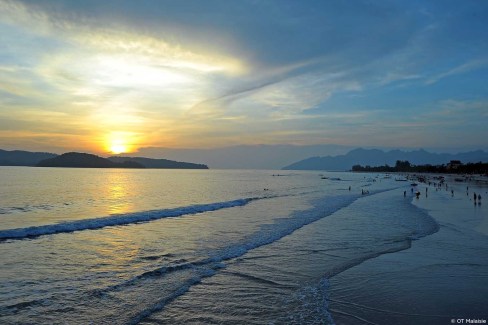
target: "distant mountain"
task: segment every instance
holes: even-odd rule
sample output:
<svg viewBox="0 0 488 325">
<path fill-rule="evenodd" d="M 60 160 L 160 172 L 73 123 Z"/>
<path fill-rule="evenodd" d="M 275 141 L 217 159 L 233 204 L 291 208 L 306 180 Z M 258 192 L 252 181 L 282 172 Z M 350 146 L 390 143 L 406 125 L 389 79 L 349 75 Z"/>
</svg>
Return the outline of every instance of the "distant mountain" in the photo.
<svg viewBox="0 0 488 325">
<path fill-rule="evenodd" d="M 322 156 L 344 154 L 355 147 L 346 147 L 346 146 L 327 144 L 329 145 L 241 145 L 225 147 L 211 148 L 173 148 L 153 147 L 139 148 L 137 155 L 145 157 L 154 158 L 162 157 L 177 161 L 186 161 L 203 163 L 211 168 L 226 169 L 279 169 L 283 166 L 290 164 L 306 157 L 317 155 Z"/>
<path fill-rule="evenodd" d="M 72 152 L 59 155 L 53 153 L 21 151 L 19 150 L 9 151 L 0 149 L 0 166 L 25 166 L 56 167 L 89 167 L 104 168 L 150 168 L 173 169 L 208 169 L 208 165 L 185 162 L 181 162 L 165 159 L 157 159 L 141 157 L 125 157 L 117 156 L 104 158 L 91 154 Z"/>
<path fill-rule="evenodd" d="M 67 167 L 90 168 L 145 168 L 144 166 L 136 162 L 128 161 L 117 163 L 105 158 L 100 157 L 92 154 L 72 152 L 66 153 L 56 157 L 43 160 L 38 163 L 36 167 Z"/>
<path fill-rule="evenodd" d="M 199 164 L 184 162 L 180 162 L 171 160 L 163 159 L 156 159 L 140 157 L 130 157 L 115 156 L 107 158 L 111 161 L 117 163 L 121 163 L 125 161 L 128 162 L 134 162 L 142 165 L 147 168 L 154 168 L 177 169 L 208 169 L 208 166 L 203 164 Z"/>
<path fill-rule="evenodd" d="M 413 165 L 428 164 L 436 165 L 439 164 L 446 164 L 451 160 L 459 160 L 464 163 L 473 162 L 488 162 L 488 153 L 481 150 L 455 154 L 443 154 L 431 153 L 424 150 L 409 151 L 393 150 L 385 152 L 377 149 L 365 149 L 359 148 L 351 151 L 344 155 L 320 157 L 313 157 L 303 160 L 297 162 L 282 168 L 286 170 L 335 170 L 340 171 L 347 170 L 351 170 L 352 166 L 357 164 L 365 166 L 378 166 L 387 164 L 393 167 L 397 160 L 407 160 Z"/>
<path fill-rule="evenodd" d="M 57 155 L 52 153 L 38 152 L 32 152 L 16 150 L 10 151 L 0 149 L 0 166 L 34 166 L 42 160 L 56 157 Z"/>
</svg>

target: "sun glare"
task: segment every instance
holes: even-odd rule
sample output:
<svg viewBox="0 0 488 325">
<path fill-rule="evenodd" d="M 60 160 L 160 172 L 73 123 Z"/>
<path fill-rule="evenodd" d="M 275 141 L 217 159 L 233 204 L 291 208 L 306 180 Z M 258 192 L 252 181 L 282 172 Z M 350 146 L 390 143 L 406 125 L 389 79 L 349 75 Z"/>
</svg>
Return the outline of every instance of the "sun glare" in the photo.
<svg viewBox="0 0 488 325">
<path fill-rule="evenodd" d="M 180 70 L 176 69 L 166 68 L 159 66 L 155 63 L 136 57 L 131 60 L 127 58 L 114 56 L 103 56 L 97 58 L 94 64 L 96 68 L 92 78 L 94 83 L 107 86 L 141 87 L 152 86 L 156 86 L 160 87 L 167 86 L 172 86 L 185 84 L 189 84 L 192 80 L 188 74 Z"/>
<path fill-rule="evenodd" d="M 139 138 L 135 133 L 127 131 L 114 131 L 106 134 L 103 141 L 104 145 L 105 152 L 113 154 L 130 153 L 134 150 Z"/>
<path fill-rule="evenodd" d="M 127 149 L 125 145 L 121 144 L 112 144 L 110 149 L 112 153 L 117 154 L 123 153 L 127 151 Z"/>
<path fill-rule="evenodd" d="M 121 133 L 112 133 L 108 138 L 106 142 L 106 146 L 109 151 L 113 154 L 117 154 L 126 153 L 130 151 L 130 149 L 128 143 L 128 138 Z"/>
</svg>

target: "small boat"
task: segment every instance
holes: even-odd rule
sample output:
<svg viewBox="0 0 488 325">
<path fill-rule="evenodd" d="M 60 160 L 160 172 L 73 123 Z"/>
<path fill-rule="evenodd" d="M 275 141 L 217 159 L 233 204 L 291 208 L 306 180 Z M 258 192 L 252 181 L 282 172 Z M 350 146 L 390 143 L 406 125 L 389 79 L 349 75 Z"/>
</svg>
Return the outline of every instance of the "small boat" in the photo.
<svg viewBox="0 0 488 325">
<path fill-rule="evenodd" d="M 410 185 L 413 186 L 417 186 L 419 184 L 415 183 L 411 183 Z"/>
<path fill-rule="evenodd" d="M 396 178 L 395 181 L 403 181 L 401 182 L 405 181 L 409 181 L 406 179 L 404 179 Z"/>
</svg>

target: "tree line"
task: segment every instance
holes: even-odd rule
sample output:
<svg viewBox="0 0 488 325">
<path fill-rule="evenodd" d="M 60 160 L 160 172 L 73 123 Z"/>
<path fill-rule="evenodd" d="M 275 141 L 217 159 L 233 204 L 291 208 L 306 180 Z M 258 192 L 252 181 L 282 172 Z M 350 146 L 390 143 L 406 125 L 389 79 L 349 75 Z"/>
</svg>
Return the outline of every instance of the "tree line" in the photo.
<svg viewBox="0 0 488 325">
<path fill-rule="evenodd" d="M 488 174 L 488 163 L 484 163 L 480 162 L 476 163 L 460 164 L 454 167 L 448 164 L 436 165 L 432 165 L 428 164 L 424 165 L 413 165 L 408 161 L 397 160 L 395 166 L 389 166 L 387 163 L 383 166 L 373 166 L 365 165 L 367 166 L 355 165 L 352 167 L 352 171 L 369 172 L 405 172 L 428 173 L 440 173 L 463 174 Z"/>
</svg>

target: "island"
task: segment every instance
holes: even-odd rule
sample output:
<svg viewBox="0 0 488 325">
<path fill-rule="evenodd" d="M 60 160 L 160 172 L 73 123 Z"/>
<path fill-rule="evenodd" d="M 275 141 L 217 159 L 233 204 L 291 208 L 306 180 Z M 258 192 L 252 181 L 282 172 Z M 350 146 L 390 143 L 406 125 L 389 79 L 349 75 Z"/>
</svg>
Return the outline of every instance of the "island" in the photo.
<svg viewBox="0 0 488 325">
<path fill-rule="evenodd" d="M 0 166 L 34 166 L 42 160 L 56 157 L 58 155 L 53 153 L 39 152 L 32 152 L 20 150 L 15 150 L 9 151 L 0 149 Z"/>
<path fill-rule="evenodd" d="M 174 169 L 209 169 L 207 165 L 186 162 L 182 162 L 165 159 L 157 159 L 141 157 L 131 157 L 115 156 L 107 158 L 111 161 L 116 163 L 131 162 L 137 163 L 142 165 L 146 168 L 151 168 Z"/>
<path fill-rule="evenodd" d="M 133 157 L 115 156 L 104 158 L 93 154 L 78 152 L 70 152 L 59 155 L 54 153 L 40 152 L 33 152 L 17 150 L 10 151 L 0 149 L 0 166 L 17 166 L 40 167 L 64 167 L 87 168 L 136 168 L 159 169 L 210 169 L 207 165 L 198 163 L 182 162 L 159 158 Z"/>
<path fill-rule="evenodd" d="M 132 161 L 114 162 L 108 159 L 100 157 L 96 155 L 84 153 L 74 152 L 70 152 L 51 158 L 45 159 L 36 164 L 37 167 L 65 167 L 88 168 L 146 168 L 142 164 Z"/>
</svg>

